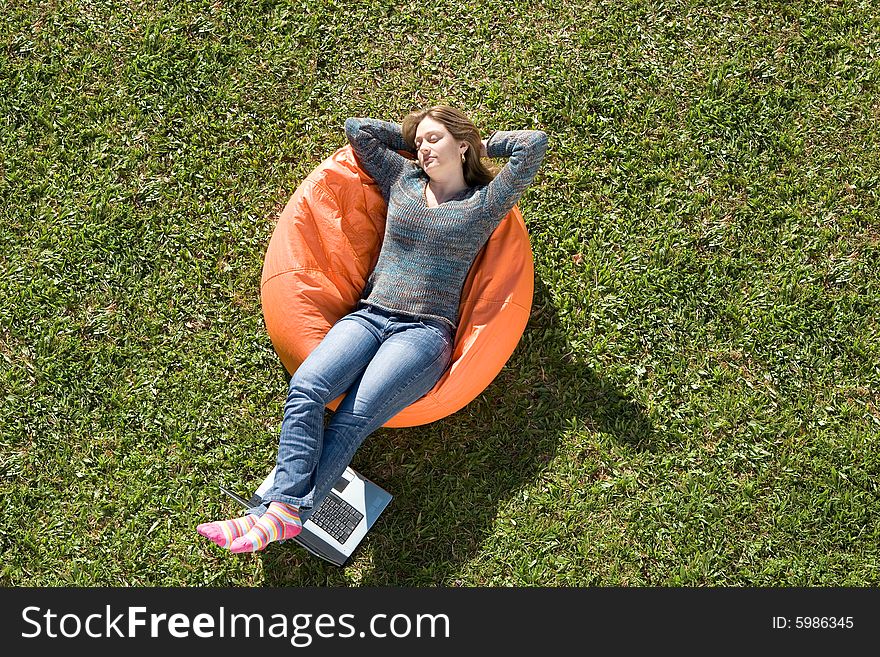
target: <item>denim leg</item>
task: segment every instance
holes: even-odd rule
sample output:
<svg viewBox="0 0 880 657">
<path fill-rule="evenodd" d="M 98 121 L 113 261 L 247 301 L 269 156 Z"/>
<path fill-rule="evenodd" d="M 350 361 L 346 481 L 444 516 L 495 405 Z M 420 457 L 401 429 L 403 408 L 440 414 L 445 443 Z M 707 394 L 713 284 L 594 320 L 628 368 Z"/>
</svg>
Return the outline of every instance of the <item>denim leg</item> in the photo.
<svg viewBox="0 0 880 657">
<path fill-rule="evenodd" d="M 324 498 L 345 470 L 365 438 L 402 410 L 431 390 L 449 365 L 452 353 L 452 337 L 450 331 L 417 321 L 394 323 L 390 332 L 363 373 L 350 389 L 332 417 L 325 431 L 323 449 L 316 469 L 315 484 L 311 497 L 316 505 Z M 302 514 L 304 520 L 311 513 L 307 508 Z"/>
<path fill-rule="evenodd" d="M 326 404 L 344 393 L 363 372 L 380 347 L 379 331 L 368 322 L 353 321 L 350 314 L 338 321 L 296 371 L 291 379 L 282 422 L 274 483 L 263 499 L 263 505 L 250 510 L 260 516 L 271 501 L 282 501 L 298 506 L 311 507 L 315 469 L 324 449 L 324 416 Z"/>
</svg>

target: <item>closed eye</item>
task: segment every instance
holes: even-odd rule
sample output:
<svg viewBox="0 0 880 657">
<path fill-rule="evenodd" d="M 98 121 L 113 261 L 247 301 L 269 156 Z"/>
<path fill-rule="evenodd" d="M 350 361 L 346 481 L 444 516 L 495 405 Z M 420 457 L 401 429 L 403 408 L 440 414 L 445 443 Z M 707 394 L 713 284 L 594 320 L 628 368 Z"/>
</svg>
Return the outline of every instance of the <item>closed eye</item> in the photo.
<svg viewBox="0 0 880 657">
<path fill-rule="evenodd" d="M 436 135 L 429 135 L 428 138 L 429 142 L 434 143 L 440 138 Z M 420 146 L 422 141 L 421 137 L 420 139 L 416 139 L 415 143 L 416 147 Z"/>
</svg>

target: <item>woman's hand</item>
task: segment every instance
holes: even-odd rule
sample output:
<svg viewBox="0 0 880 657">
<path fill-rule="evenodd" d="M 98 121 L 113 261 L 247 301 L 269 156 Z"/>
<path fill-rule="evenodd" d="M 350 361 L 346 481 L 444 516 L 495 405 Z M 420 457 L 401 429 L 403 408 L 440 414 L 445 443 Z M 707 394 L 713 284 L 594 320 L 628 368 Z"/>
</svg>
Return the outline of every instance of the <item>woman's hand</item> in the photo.
<svg viewBox="0 0 880 657">
<path fill-rule="evenodd" d="M 487 150 L 487 139 L 482 139 L 481 142 L 480 156 L 481 158 L 488 157 Z"/>
</svg>

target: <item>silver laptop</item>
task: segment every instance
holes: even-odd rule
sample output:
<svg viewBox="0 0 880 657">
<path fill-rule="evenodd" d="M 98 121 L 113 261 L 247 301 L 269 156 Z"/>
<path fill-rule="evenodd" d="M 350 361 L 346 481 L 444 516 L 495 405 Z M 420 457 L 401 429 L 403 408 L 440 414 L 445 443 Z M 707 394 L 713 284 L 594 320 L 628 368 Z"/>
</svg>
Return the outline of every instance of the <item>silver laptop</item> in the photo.
<svg viewBox="0 0 880 657">
<path fill-rule="evenodd" d="M 338 566 L 344 566 L 393 497 L 390 493 L 353 469 L 348 467 L 329 493 L 303 524 L 302 532 L 292 539 L 310 552 Z M 271 488 L 275 473 L 274 467 L 250 498 L 246 499 L 221 486 L 221 490 L 247 509 L 262 503 L 262 495 Z"/>
</svg>

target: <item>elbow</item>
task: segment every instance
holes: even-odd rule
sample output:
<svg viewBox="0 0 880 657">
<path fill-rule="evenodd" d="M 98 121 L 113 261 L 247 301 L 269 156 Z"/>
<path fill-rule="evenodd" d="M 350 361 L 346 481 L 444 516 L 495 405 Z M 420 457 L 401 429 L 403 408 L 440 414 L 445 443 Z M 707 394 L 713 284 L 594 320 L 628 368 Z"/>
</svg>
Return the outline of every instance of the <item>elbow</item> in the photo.
<svg viewBox="0 0 880 657">
<path fill-rule="evenodd" d="M 534 147 L 536 151 L 542 159 L 546 152 L 548 145 L 548 136 L 546 132 L 539 130 L 535 131 L 535 143 Z"/>
<path fill-rule="evenodd" d="M 361 122 L 355 118 L 348 118 L 345 120 L 344 127 L 345 133 L 348 140 L 353 143 L 356 139 L 360 130 Z"/>
<path fill-rule="evenodd" d="M 520 157 L 524 157 L 531 161 L 539 163 L 543 160 L 548 146 L 548 136 L 544 131 L 538 130 L 528 130 L 524 132 L 524 137 L 520 142 L 516 149 Z"/>
</svg>

